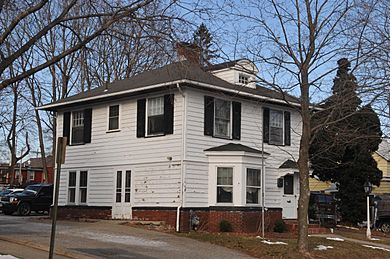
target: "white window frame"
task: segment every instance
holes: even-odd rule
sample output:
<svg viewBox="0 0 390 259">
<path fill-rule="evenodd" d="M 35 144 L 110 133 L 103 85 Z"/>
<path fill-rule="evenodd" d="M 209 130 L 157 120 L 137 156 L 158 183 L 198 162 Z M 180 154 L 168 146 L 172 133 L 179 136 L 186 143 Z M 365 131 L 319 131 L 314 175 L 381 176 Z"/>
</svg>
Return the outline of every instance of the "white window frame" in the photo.
<svg viewBox="0 0 390 259">
<path fill-rule="evenodd" d="M 77 200 L 77 182 L 77 171 L 69 171 L 67 175 L 67 203 L 70 204 L 76 204 Z M 75 185 L 73 186 L 69 186 L 70 182 L 70 173 L 75 173 Z M 74 201 L 70 201 L 70 189 L 74 190 Z"/>
<path fill-rule="evenodd" d="M 107 107 L 107 127 L 106 132 L 108 133 L 113 132 L 117 132 L 121 130 L 121 114 L 122 110 L 121 108 L 121 104 L 112 104 Z M 112 106 L 118 106 L 118 128 L 116 129 L 109 129 L 110 113 L 110 107 L 114 107 Z"/>
<path fill-rule="evenodd" d="M 88 169 L 85 169 L 81 170 L 70 170 L 67 175 L 67 204 L 72 205 L 87 205 L 88 201 L 89 192 L 90 180 L 90 172 L 92 172 Z M 87 172 L 87 186 L 85 187 L 81 187 L 80 184 L 80 178 L 81 172 Z M 69 177 L 71 172 L 75 172 L 76 177 L 76 181 L 75 186 L 69 187 Z M 69 189 L 74 189 L 75 191 L 75 200 L 74 202 L 70 202 Z M 86 189 L 86 202 L 81 202 L 81 193 L 80 189 Z"/>
<path fill-rule="evenodd" d="M 284 112 L 283 110 L 275 109 L 270 108 L 269 111 L 270 111 L 269 118 L 269 144 L 274 145 L 284 145 L 285 141 L 285 127 L 284 116 Z M 272 119 L 271 113 L 273 112 L 277 112 L 282 114 L 282 125 L 281 127 L 282 131 L 281 142 L 276 142 L 271 140 L 271 117 Z"/>
<path fill-rule="evenodd" d="M 163 107 L 162 106 L 163 111 L 162 115 L 165 116 L 164 112 L 165 108 L 164 103 L 165 102 L 164 95 L 160 95 L 162 96 L 158 96 L 146 98 L 145 113 L 145 136 L 161 136 L 166 134 L 163 132 L 159 133 L 155 133 L 149 134 L 148 127 L 149 108 L 149 103 L 150 99 L 155 99 L 160 98 L 164 101 L 162 101 Z"/>
<path fill-rule="evenodd" d="M 234 183 L 234 174 L 235 168 L 234 166 L 224 165 L 222 166 L 216 166 L 215 169 L 215 185 L 216 183 L 215 190 L 216 192 L 215 201 L 217 205 L 232 205 L 234 202 L 234 190 L 235 192 Z M 232 184 L 230 185 L 219 185 L 218 182 L 218 169 L 220 168 L 228 168 L 232 169 Z M 220 187 L 231 187 L 232 189 L 232 197 L 231 202 L 219 202 L 218 199 L 218 188 Z"/>
<path fill-rule="evenodd" d="M 82 114 L 83 122 L 83 134 L 85 133 L 84 130 L 84 110 L 78 110 L 70 112 L 71 113 L 70 128 L 70 139 L 69 143 L 72 145 L 79 145 L 84 144 L 84 139 L 82 142 L 78 143 L 74 143 L 73 140 L 73 125 L 74 125 L 73 121 L 74 117 L 74 113 L 80 113 Z"/>
<path fill-rule="evenodd" d="M 232 139 L 233 125 L 233 114 L 232 105 L 232 101 L 224 100 L 225 99 L 214 98 L 214 102 L 213 127 L 213 137 L 229 139 Z M 216 134 L 216 102 L 217 100 L 230 103 L 229 104 L 230 110 L 230 114 L 228 130 L 228 136 L 224 136 Z"/>
<path fill-rule="evenodd" d="M 262 180 L 263 182 L 262 175 L 262 171 L 260 168 L 252 167 L 246 167 L 245 170 L 245 204 L 250 206 L 254 206 L 261 205 L 262 193 Z M 260 174 L 259 176 L 260 178 L 260 184 L 261 185 L 257 186 L 248 185 L 247 178 L 248 173 L 248 169 L 251 170 L 259 170 Z M 258 194 L 258 203 L 248 203 L 247 200 L 247 188 L 254 188 L 258 189 L 259 193 Z"/>
<path fill-rule="evenodd" d="M 250 80 L 250 76 L 243 73 L 239 73 L 238 78 L 238 80 L 239 84 L 246 85 L 248 85 Z"/>
</svg>

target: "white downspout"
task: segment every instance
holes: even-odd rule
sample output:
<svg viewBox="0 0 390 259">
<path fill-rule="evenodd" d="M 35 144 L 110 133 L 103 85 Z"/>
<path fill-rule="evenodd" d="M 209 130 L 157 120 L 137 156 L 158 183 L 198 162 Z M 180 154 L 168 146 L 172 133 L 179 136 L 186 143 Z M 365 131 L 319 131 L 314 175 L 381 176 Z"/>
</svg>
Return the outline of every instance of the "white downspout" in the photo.
<svg viewBox="0 0 390 259">
<path fill-rule="evenodd" d="M 176 224 L 176 232 L 180 232 L 180 209 L 182 208 L 184 200 L 184 170 L 185 150 L 185 146 L 186 126 L 185 120 L 186 118 L 186 100 L 185 95 L 181 88 L 180 87 L 179 83 L 177 83 L 176 86 L 183 98 L 182 109 L 182 136 L 181 157 L 181 167 L 180 169 L 181 173 L 180 202 L 179 206 L 177 207 Z"/>
<path fill-rule="evenodd" d="M 262 174 L 262 214 L 262 237 L 264 240 L 265 236 L 265 196 L 265 174 L 264 155 L 264 122 L 262 122 L 262 145 L 261 149 L 262 155 L 261 160 L 262 158 L 262 170 L 261 168 Z M 263 109 L 264 111 L 264 108 Z M 264 118 L 263 119 L 264 121 Z"/>
</svg>

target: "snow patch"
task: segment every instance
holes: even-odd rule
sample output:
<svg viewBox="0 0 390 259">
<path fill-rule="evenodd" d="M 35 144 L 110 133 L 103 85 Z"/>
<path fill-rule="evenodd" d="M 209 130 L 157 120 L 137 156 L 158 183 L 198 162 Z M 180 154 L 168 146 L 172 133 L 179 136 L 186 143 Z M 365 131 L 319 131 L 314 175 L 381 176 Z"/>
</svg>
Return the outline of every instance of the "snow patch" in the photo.
<svg viewBox="0 0 390 259">
<path fill-rule="evenodd" d="M 278 245 L 287 245 L 287 243 L 279 241 L 271 242 L 273 241 L 268 240 L 264 240 L 260 242 L 271 245 L 277 244 Z"/>
<path fill-rule="evenodd" d="M 15 257 L 11 255 L 0 255 L 0 259 L 20 259 L 17 257 Z"/>
<path fill-rule="evenodd" d="M 390 252 L 390 249 L 388 249 L 381 247 L 374 246 L 368 245 L 361 245 L 364 247 L 370 248 L 374 249 L 381 250 L 385 251 Z"/>
<path fill-rule="evenodd" d="M 375 241 L 379 241 L 381 239 L 377 238 L 372 238 L 369 240 Z"/>
<path fill-rule="evenodd" d="M 331 249 L 334 247 L 332 246 L 319 245 L 318 244 L 316 248 L 313 249 L 316 250 L 324 250 Z"/>
<path fill-rule="evenodd" d="M 340 242 L 344 241 L 344 239 L 335 237 L 328 237 L 326 238 L 327 240 L 340 241 Z"/>
</svg>

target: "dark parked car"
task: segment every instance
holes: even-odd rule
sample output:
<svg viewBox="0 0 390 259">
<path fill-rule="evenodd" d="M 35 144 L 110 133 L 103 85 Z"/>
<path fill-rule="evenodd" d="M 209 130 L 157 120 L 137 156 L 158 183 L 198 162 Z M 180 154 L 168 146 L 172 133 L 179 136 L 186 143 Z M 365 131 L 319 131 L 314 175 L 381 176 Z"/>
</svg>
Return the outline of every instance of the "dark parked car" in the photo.
<svg viewBox="0 0 390 259">
<path fill-rule="evenodd" d="M 390 232 L 390 196 L 388 195 L 378 195 L 380 196 L 376 196 L 373 198 L 375 211 L 370 215 L 374 215 L 375 219 L 375 227 L 386 233 Z"/>
<path fill-rule="evenodd" d="M 339 220 L 339 216 L 338 216 L 335 198 L 332 194 L 318 193 L 310 193 L 309 210 L 309 219 L 312 223 L 316 222 L 322 225 L 336 225 Z"/>
<path fill-rule="evenodd" d="M 12 194 L 2 198 L 1 200 L 3 207 L 3 214 L 10 215 L 17 211 L 19 215 L 25 216 L 29 215 L 31 211 L 43 212 L 46 211 L 48 212 L 52 203 L 53 197 L 53 184 L 34 184 L 26 187 L 24 191 L 16 194 Z"/>
</svg>

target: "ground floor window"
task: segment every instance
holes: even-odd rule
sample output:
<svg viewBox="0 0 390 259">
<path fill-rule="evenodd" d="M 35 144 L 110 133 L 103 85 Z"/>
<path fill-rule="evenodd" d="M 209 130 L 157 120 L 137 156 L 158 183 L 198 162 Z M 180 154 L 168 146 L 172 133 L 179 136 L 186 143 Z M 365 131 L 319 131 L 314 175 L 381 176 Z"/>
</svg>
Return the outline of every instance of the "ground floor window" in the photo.
<svg viewBox="0 0 390 259">
<path fill-rule="evenodd" d="M 262 170 L 258 169 L 247 168 L 246 175 L 246 203 L 249 204 L 259 204 L 260 199 L 261 179 L 261 171 Z"/>
<path fill-rule="evenodd" d="M 68 203 L 71 204 L 83 204 L 87 203 L 87 199 L 88 179 L 88 171 L 70 171 L 68 174 Z"/>
<path fill-rule="evenodd" d="M 233 201 L 233 168 L 231 167 L 218 167 L 217 170 L 217 202 L 220 203 L 232 203 Z"/>
</svg>

